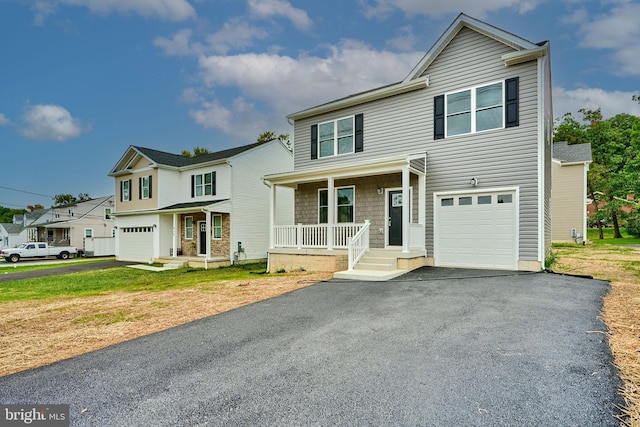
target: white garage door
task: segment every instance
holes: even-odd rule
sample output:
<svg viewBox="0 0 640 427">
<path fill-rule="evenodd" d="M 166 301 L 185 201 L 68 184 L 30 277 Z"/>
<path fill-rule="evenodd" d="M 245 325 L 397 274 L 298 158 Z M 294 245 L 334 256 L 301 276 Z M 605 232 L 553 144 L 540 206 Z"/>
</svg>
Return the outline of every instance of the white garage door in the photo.
<svg viewBox="0 0 640 427">
<path fill-rule="evenodd" d="M 434 257 L 436 266 L 503 269 L 517 270 L 517 203 L 515 191 L 499 191 L 495 192 L 446 195 L 437 195 L 435 202 Z"/>
<path fill-rule="evenodd" d="M 148 263 L 153 261 L 153 227 L 123 227 L 118 229 L 119 234 L 118 249 L 118 260 Z"/>
</svg>

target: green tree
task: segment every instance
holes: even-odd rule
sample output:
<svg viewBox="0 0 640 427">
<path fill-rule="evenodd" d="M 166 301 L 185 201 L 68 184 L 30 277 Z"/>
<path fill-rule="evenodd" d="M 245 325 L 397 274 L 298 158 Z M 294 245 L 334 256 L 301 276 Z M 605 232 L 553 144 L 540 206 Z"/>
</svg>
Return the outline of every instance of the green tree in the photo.
<svg viewBox="0 0 640 427">
<path fill-rule="evenodd" d="M 581 109 L 582 120 L 576 120 L 570 113 L 565 115 L 554 132 L 554 141 L 566 140 L 570 143 L 591 142 L 593 161 L 588 174 L 588 184 L 590 195 L 596 202 L 597 210 L 596 219 L 610 220 L 614 227 L 614 238 L 622 238 L 620 231 L 620 222 L 626 215 L 621 208 L 627 204 L 626 198 L 630 194 L 640 194 L 640 118 L 627 114 L 620 114 L 603 121 L 600 110 L 591 110 Z"/>
<path fill-rule="evenodd" d="M 265 143 L 277 139 L 284 144 L 285 144 L 288 149 L 291 150 L 290 138 L 289 134 L 284 134 L 276 135 L 274 131 L 266 131 L 261 134 L 257 138 L 256 142 L 261 143 Z"/>
<path fill-rule="evenodd" d="M 18 209 L 8 208 L 1 206 L 0 207 L 0 223 L 12 223 L 13 219 L 13 215 L 26 213 L 26 209 Z"/>
<path fill-rule="evenodd" d="M 90 200 L 91 198 L 88 193 L 81 193 L 76 197 L 70 194 L 58 194 L 53 197 L 54 202 L 54 206 L 59 206 L 63 205 L 76 203 Z"/>
<path fill-rule="evenodd" d="M 195 157 L 211 153 L 211 151 L 206 148 L 205 148 L 197 146 L 193 148 L 193 154 L 191 151 L 187 150 L 183 150 L 181 154 L 182 155 L 188 157 Z"/>
</svg>

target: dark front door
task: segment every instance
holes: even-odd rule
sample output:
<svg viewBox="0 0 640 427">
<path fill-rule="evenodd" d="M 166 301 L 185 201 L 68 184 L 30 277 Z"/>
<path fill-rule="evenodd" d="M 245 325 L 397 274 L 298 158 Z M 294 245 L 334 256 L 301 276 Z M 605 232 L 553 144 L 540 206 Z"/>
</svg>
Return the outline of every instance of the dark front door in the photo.
<svg viewBox="0 0 640 427">
<path fill-rule="evenodd" d="M 199 254 L 205 254 L 207 253 L 206 246 L 207 241 L 206 232 L 206 222 L 199 222 Z"/>
<path fill-rule="evenodd" d="M 389 246 L 402 246 L 402 209 L 403 203 L 401 190 L 397 190 L 395 191 L 389 191 L 388 196 L 388 209 L 389 213 L 388 226 L 388 242 Z"/>
</svg>

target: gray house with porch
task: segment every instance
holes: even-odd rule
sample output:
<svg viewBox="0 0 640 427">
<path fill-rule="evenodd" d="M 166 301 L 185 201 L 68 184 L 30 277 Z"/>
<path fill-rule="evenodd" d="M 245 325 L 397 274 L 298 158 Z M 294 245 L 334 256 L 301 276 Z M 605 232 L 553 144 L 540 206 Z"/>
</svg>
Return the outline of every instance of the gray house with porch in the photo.
<svg viewBox="0 0 640 427">
<path fill-rule="evenodd" d="M 403 81 L 300 111 L 287 116 L 294 125 L 294 171 L 264 176 L 272 191 L 269 260 L 269 269 L 333 270 L 340 277 L 356 277 L 382 280 L 421 266 L 442 266 L 536 271 L 542 269 L 551 243 L 550 211 L 552 118 L 549 44 L 532 42 L 461 13 Z M 295 188 L 295 219 L 293 224 L 276 223 L 277 187 Z"/>
</svg>

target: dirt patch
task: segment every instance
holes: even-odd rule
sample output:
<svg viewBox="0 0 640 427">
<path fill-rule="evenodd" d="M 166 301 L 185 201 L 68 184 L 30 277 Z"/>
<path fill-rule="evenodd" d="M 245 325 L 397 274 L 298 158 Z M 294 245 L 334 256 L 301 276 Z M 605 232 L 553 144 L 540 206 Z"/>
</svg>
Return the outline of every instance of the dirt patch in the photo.
<svg viewBox="0 0 640 427">
<path fill-rule="evenodd" d="M 190 289 L 150 292 L 121 292 L 100 296 L 62 300 L 20 301 L 0 304 L 0 318 L 4 319 L 0 326 L 0 376 L 44 365 L 202 318 L 285 293 L 331 278 L 331 273 L 298 272 L 280 276 L 272 276 L 246 280 L 205 283 Z"/>
<path fill-rule="evenodd" d="M 558 248 L 554 249 L 558 257 L 558 264 L 553 267 L 554 271 L 578 274 L 587 274 L 599 279 L 611 281 L 611 289 L 604 299 L 602 316 L 609 330 L 609 344 L 623 383 L 622 393 L 627 405 L 623 410 L 629 418 L 622 423 L 631 426 L 640 426 L 640 248 L 630 248 L 623 253 L 604 248 L 588 248 L 578 251 L 568 248 Z"/>
</svg>

